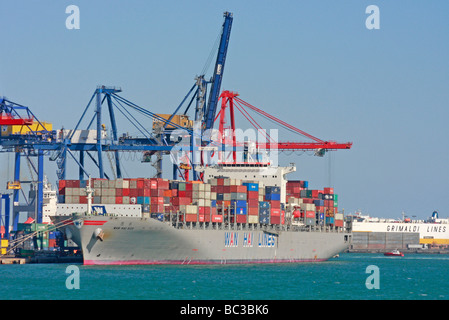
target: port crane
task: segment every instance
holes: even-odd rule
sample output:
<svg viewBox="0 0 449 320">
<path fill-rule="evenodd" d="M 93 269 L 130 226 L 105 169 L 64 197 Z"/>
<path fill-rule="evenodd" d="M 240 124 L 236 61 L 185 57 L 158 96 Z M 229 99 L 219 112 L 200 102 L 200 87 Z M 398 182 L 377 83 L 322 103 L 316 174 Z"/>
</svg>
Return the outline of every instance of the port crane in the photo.
<svg viewBox="0 0 449 320">
<path fill-rule="evenodd" d="M 90 159 L 98 169 L 98 177 L 110 179 L 104 168 L 103 153 L 113 154 L 115 159 L 115 177 L 122 178 L 122 173 L 119 152 L 141 152 L 144 156 L 144 161 L 148 161 L 154 155 L 158 155 L 155 164 L 158 178 L 162 176 L 162 154 L 170 154 L 177 141 L 170 141 L 170 135 L 176 130 L 180 130 L 190 137 L 190 145 L 180 150 L 191 154 L 193 159 L 173 164 L 173 175 L 175 179 L 179 176 L 188 179 L 189 170 L 193 170 L 193 180 L 202 179 L 195 169 L 196 164 L 202 162 L 194 158 L 197 154 L 207 150 L 207 146 L 212 146 L 211 153 L 220 148 L 220 143 L 232 145 L 234 164 L 236 160 L 235 152 L 238 148 L 245 149 L 245 144 L 237 141 L 233 135 L 230 141 L 223 139 L 226 109 L 231 113 L 231 128 L 235 133 L 235 109 L 239 110 L 252 125 L 260 129 L 258 125 L 246 110 L 250 110 L 272 120 L 276 123 L 312 140 L 312 142 L 281 142 L 273 143 L 267 138 L 268 143 L 258 143 L 256 149 L 297 150 L 315 150 L 318 155 L 323 155 L 326 150 L 350 149 L 353 143 L 341 143 L 321 140 L 298 129 L 252 105 L 239 98 L 237 94 L 227 91 L 220 93 L 234 14 L 225 11 L 213 74 L 210 80 L 206 80 L 205 73 L 197 76 L 193 85 L 173 113 L 166 115 L 154 113 L 121 96 L 122 89 L 117 87 L 98 86 L 92 95 L 78 122 L 73 130 L 48 130 L 31 112 L 28 108 L 5 99 L 0 100 L 1 111 L 0 124 L 5 126 L 22 125 L 30 128 L 27 134 L 1 136 L 0 143 L 3 149 L 14 152 L 16 156 L 15 162 L 14 181 L 9 183 L 14 193 L 13 202 L 18 203 L 21 152 L 38 156 L 38 222 L 42 220 L 42 199 L 43 161 L 44 155 L 50 155 L 50 161 L 56 161 L 58 167 L 57 174 L 59 181 L 67 178 L 67 160 L 70 156 L 78 166 L 80 181 L 90 175 L 85 164 L 86 159 Z M 115 113 L 121 113 L 140 133 L 142 137 L 131 137 L 127 135 L 119 135 Z M 222 138 L 214 142 L 210 133 L 220 116 L 218 131 Z M 142 115 L 153 120 L 153 131 L 141 122 Z M 188 111 L 196 101 L 194 121 L 188 118 Z M 94 108 L 94 114 L 91 119 L 86 119 L 88 108 Z M 37 121 L 43 127 L 38 130 L 30 126 Z M 17 110 L 25 111 L 26 116 L 18 116 Z M 88 125 L 82 129 L 81 123 L 88 120 Z M 105 133 L 108 128 L 112 133 L 110 137 Z M 221 109 L 217 108 L 221 99 Z M 110 120 L 106 126 L 104 120 Z M 138 117 L 131 113 L 136 112 Z"/>
</svg>

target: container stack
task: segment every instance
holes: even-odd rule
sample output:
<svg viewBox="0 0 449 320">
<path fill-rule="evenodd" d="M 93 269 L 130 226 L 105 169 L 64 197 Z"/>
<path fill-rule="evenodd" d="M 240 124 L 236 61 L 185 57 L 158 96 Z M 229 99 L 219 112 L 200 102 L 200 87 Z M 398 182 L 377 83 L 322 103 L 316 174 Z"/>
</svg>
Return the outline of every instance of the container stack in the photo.
<svg viewBox="0 0 449 320">
<path fill-rule="evenodd" d="M 327 225 L 333 225 L 337 227 L 343 227 L 343 214 L 338 213 L 338 195 L 334 193 L 333 188 L 326 187 L 321 190 L 312 190 L 308 188 L 308 181 L 288 181 L 286 191 L 287 197 L 286 202 L 289 203 L 296 204 L 297 208 L 296 215 L 305 219 L 305 224 L 315 224 L 316 221 L 323 222 Z"/>
<path fill-rule="evenodd" d="M 302 219 L 308 225 L 314 225 L 318 223 L 325 223 L 329 225 L 343 226 L 343 215 L 338 213 L 338 196 L 334 193 L 333 188 L 325 188 L 321 190 L 309 190 L 307 181 L 287 181 L 286 199 L 281 199 L 281 190 L 279 186 L 264 186 L 260 181 L 245 181 L 223 177 L 212 178 L 206 183 L 194 181 L 188 182 L 155 178 L 119 179 L 115 180 L 99 179 L 92 179 L 94 192 L 93 197 L 93 204 L 125 204 L 142 205 L 142 213 L 163 219 L 163 214 L 180 213 L 186 222 L 207 222 L 220 223 L 225 222 L 275 224 L 285 224 L 285 210 L 283 201 L 294 206 L 294 217 Z M 86 185 L 88 181 L 70 180 L 59 180 L 59 202 L 72 204 L 81 203 L 87 203 Z"/>
</svg>

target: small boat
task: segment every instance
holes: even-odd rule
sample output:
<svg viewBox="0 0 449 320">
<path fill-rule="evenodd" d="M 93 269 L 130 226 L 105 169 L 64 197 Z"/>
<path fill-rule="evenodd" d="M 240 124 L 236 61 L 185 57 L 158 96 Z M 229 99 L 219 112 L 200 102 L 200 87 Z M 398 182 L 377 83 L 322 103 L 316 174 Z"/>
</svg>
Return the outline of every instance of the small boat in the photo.
<svg viewBox="0 0 449 320">
<path fill-rule="evenodd" d="M 396 249 L 397 250 L 392 250 L 394 251 L 384 253 L 385 256 L 402 256 L 400 257 L 404 256 L 404 254 L 398 250 Z"/>
</svg>

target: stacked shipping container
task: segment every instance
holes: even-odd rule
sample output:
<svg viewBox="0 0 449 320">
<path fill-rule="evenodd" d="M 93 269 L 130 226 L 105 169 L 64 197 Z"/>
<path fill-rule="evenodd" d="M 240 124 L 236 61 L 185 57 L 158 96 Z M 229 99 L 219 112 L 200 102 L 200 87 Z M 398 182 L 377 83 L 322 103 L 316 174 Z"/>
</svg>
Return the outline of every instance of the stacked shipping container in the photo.
<svg viewBox="0 0 449 320">
<path fill-rule="evenodd" d="M 333 188 L 324 188 L 324 190 L 309 190 L 307 181 L 287 181 L 287 199 L 281 199 L 280 186 L 265 186 L 257 181 L 244 181 L 237 179 L 218 177 L 207 181 L 209 183 L 176 181 L 156 178 L 119 179 L 115 180 L 93 179 L 93 204 L 142 204 L 142 212 L 154 215 L 166 213 L 182 213 L 186 222 L 209 222 L 220 223 L 224 222 L 278 224 L 285 224 L 285 209 L 281 200 L 294 204 L 295 209 L 294 216 L 302 219 L 312 226 L 321 219 L 336 226 L 343 226 L 343 217 L 337 211 L 337 196 L 333 192 Z M 59 180 L 59 203 L 87 203 L 86 181 L 72 180 Z"/>
<path fill-rule="evenodd" d="M 322 221 L 327 225 L 333 225 L 337 227 L 343 227 L 343 214 L 338 212 L 338 195 L 334 193 L 334 189 L 328 187 L 321 190 L 312 190 L 308 189 L 308 181 L 288 181 L 286 189 L 286 203 L 296 204 L 295 216 L 305 218 L 306 224 L 314 224 L 318 221 Z"/>
</svg>

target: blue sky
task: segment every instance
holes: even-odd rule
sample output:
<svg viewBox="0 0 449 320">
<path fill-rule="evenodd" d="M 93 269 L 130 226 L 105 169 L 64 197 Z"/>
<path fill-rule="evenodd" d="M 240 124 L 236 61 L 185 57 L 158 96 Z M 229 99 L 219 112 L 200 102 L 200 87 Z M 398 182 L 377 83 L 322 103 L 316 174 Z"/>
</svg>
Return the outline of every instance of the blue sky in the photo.
<svg viewBox="0 0 449 320">
<path fill-rule="evenodd" d="M 448 138 L 449 100 L 449 1 L 439 1 L 243 1 L 25 1 L 1 2 L 0 34 L 2 41 L 0 56 L 0 95 L 30 107 L 40 120 L 53 123 L 54 128 L 73 128 L 98 84 L 122 86 L 122 96 L 156 113 L 172 112 L 193 84 L 194 77 L 201 72 L 221 27 L 224 10 L 233 12 L 234 18 L 224 75 L 222 89 L 237 91 L 242 99 L 323 140 L 353 141 L 353 149 L 337 151 L 323 158 L 303 154 L 281 155 L 281 164 L 297 163 L 297 172 L 290 178 L 308 180 L 311 188 L 320 189 L 331 184 L 339 195 L 339 207 L 347 213 L 359 209 L 371 215 L 398 218 L 403 210 L 407 215 L 425 219 L 436 209 L 444 218 L 449 216 L 447 196 L 449 152 Z M 73 4 L 80 8 L 80 30 L 69 30 L 65 28 L 66 7 Z M 368 30 L 364 24 L 368 16 L 365 12 L 368 5 L 378 5 L 380 12 L 380 30 Z M 129 161 L 126 171 L 131 175 L 151 176 L 153 172 L 149 166 L 137 171 L 138 162 Z M 10 178 L 13 158 L 2 155 L 2 182 Z M 46 173 L 54 183 L 56 165 L 46 160 Z M 127 123 L 120 123 L 119 132 L 137 133 Z M 280 131 L 280 140 L 298 140 L 297 136 Z"/>
</svg>

